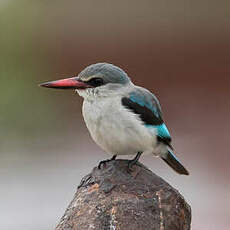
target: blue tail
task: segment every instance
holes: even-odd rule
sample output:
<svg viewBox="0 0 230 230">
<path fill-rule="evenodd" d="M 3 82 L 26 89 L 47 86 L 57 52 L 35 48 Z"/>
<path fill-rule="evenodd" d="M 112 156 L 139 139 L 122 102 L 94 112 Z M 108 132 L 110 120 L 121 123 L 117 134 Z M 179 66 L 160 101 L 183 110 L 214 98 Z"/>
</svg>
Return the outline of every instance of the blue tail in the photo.
<svg viewBox="0 0 230 230">
<path fill-rule="evenodd" d="M 180 162 L 174 154 L 174 153 L 169 150 L 168 149 L 168 153 L 164 156 L 161 157 L 168 165 L 178 173 L 181 174 L 185 175 L 189 175 L 189 173 L 185 168 Z"/>
</svg>

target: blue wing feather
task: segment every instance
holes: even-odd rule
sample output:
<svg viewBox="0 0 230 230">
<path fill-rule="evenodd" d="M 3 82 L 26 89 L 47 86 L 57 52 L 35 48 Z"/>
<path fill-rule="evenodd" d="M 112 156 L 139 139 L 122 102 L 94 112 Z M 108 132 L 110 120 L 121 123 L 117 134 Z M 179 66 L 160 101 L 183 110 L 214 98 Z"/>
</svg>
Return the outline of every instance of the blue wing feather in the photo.
<svg viewBox="0 0 230 230">
<path fill-rule="evenodd" d="M 153 94 L 148 95 L 142 94 L 141 93 L 137 91 L 138 92 L 131 92 L 129 96 L 129 99 L 138 104 L 144 107 L 146 107 L 151 110 L 153 114 L 161 120 L 161 110 L 159 104 L 159 103 L 156 98 L 155 98 Z"/>
<path fill-rule="evenodd" d="M 158 137 L 159 136 L 162 138 L 171 138 L 170 134 L 165 124 L 163 122 L 163 124 L 155 126 L 155 127 L 157 130 Z"/>
<path fill-rule="evenodd" d="M 148 91 L 146 89 L 140 88 L 138 87 L 135 91 L 131 92 L 127 97 L 123 97 L 122 100 L 122 104 L 129 109 L 140 116 L 141 119 L 144 123 L 147 128 L 156 130 L 157 135 L 158 141 L 162 142 L 171 147 L 170 143 L 171 141 L 171 137 L 169 132 L 166 126 L 163 121 L 162 116 L 160 105 L 156 97 Z"/>
</svg>

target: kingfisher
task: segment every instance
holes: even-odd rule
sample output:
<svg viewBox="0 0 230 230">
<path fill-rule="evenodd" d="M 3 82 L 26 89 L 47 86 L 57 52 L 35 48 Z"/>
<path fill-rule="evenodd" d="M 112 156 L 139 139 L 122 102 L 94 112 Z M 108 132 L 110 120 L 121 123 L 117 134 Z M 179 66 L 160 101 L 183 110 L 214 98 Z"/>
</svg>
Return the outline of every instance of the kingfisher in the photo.
<svg viewBox="0 0 230 230">
<path fill-rule="evenodd" d="M 115 65 L 107 63 L 97 63 L 87 67 L 76 76 L 69 78 L 47 82 L 39 85 L 44 87 L 62 89 L 71 89 L 80 95 L 83 99 L 82 113 L 87 127 L 93 140 L 107 153 L 112 154 L 112 158 L 100 162 L 99 168 L 107 162 L 116 159 L 117 155 L 136 155 L 133 159 L 128 161 L 128 169 L 132 170 L 133 165 L 137 164 L 142 154 L 151 154 L 162 159 L 174 170 L 180 174 L 188 175 L 189 173 L 176 156 L 173 151 L 170 134 L 163 120 L 161 107 L 158 100 L 155 95 L 145 88 L 137 86 L 133 83 L 125 71 Z"/>
</svg>

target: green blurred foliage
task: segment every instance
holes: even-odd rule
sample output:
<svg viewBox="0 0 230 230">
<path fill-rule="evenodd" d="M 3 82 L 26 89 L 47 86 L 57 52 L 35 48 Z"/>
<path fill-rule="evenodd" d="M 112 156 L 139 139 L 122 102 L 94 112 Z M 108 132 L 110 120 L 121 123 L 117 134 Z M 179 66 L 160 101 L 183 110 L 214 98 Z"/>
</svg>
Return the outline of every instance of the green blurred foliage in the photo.
<svg viewBox="0 0 230 230">
<path fill-rule="evenodd" d="M 53 106 L 46 93 L 41 93 L 41 90 L 38 86 L 39 81 L 42 79 L 48 78 L 50 72 L 45 48 L 41 44 L 39 37 L 40 29 L 44 22 L 40 14 L 39 4 L 34 4 L 34 1 L 9 1 L 0 6 L 0 49 L 1 53 L 0 58 L 0 77 L 1 81 L 0 88 L 0 133 L 1 143 L 12 138 L 27 138 L 25 137 L 36 135 L 41 127 L 41 123 L 48 127 L 48 125 L 43 122 L 50 119 L 52 115 L 47 108 Z M 44 116 L 48 119 L 43 119 Z"/>
</svg>

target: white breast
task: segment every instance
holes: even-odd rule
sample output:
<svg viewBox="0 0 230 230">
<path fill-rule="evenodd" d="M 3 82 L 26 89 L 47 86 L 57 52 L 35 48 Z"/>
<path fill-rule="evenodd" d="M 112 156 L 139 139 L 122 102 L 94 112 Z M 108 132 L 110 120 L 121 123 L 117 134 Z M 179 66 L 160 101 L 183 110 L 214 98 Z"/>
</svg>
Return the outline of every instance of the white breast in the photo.
<svg viewBox="0 0 230 230">
<path fill-rule="evenodd" d="M 87 127 L 94 141 L 103 149 L 107 152 L 113 154 L 123 155 L 130 154 L 135 154 L 140 151 L 145 152 L 152 152 L 156 144 L 156 140 L 155 135 L 151 134 L 142 123 L 137 115 L 132 113 L 122 106 L 120 96 L 116 96 L 112 97 L 105 97 L 92 100 L 84 100 L 83 107 L 83 116 Z"/>
</svg>

